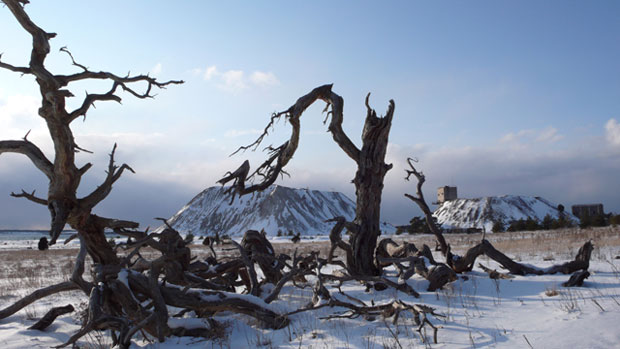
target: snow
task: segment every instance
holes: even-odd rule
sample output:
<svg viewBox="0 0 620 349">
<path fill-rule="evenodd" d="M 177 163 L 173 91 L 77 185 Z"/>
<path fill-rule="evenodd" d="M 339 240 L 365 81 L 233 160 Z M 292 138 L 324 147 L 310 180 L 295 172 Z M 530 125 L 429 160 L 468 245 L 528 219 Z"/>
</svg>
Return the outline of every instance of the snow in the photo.
<svg viewBox="0 0 620 349">
<path fill-rule="evenodd" d="M 0 231 L 0 250 L 9 249 L 13 250 L 22 249 L 30 249 L 37 250 L 39 241 L 42 237 L 46 237 L 49 241 L 50 239 L 49 233 L 44 231 Z M 57 244 L 48 247 L 51 249 L 64 249 L 68 247 L 75 248 L 79 248 L 79 239 L 74 239 L 66 245 L 63 242 L 75 232 L 64 232 L 59 236 Z"/>
<path fill-rule="evenodd" d="M 169 224 L 183 234 L 210 235 L 215 231 L 219 231 L 220 235 L 241 236 L 249 229 L 258 230 L 264 229 L 268 236 L 277 236 L 279 231 L 286 236 L 291 231 L 295 234 L 299 233 L 304 236 L 328 234 L 333 224 L 324 222 L 336 216 L 342 216 L 351 221 L 355 214 L 355 203 L 343 194 L 335 192 L 324 192 L 316 190 L 290 188 L 278 185 L 274 185 L 263 192 L 237 197 L 231 205 L 230 196 L 224 193 L 228 187 L 209 187 L 195 197 L 168 220 Z M 156 230 L 162 230 L 163 226 Z"/>
<path fill-rule="evenodd" d="M 595 242 L 596 247 L 590 267 L 591 276 L 586 280 L 584 287 L 564 288 L 560 284 L 568 279 L 568 275 L 517 276 L 509 280 L 492 280 L 476 266 L 472 272 L 461 274 L 458 280 L 435 292 L 425 291 L 429 281 L 415 276 L 406 282 L 422 295 L 416 299 L 394 290 L 364 292 L 364 286 L 349 281 L 341 287 L 342 291 L 369 304 L 384 304 L 399 299 L 408 304 L 422 304 L 432 307 L 446 318 L 428 317 L 432 323 L 439 326 L 438 344 L 428 345 L 433 348 L 529 348 L 528 343 L 535 348 L 617 348 L 620 341 L 620 332 L 616 326 L 620 321 L 620 259 L 614 259 L 620 252 L 620 245 L 608 245 L 601 239 Z M 282 330 L 261 329 L 254 319 L 248 316 L 223 312 L 215 315 L 214 319 L 225 325 L 228 330 L 226 337 L 215 341 L 173 337 L 162 343 L 145 341 L 137 334 L 131 348 L 203 348 L 208 347 L 241 348 L 248 347 L 275 348 L 322 347 L 335 348 L 409 348 L 424 347 L 410 314 L 402 313 L 397 325 L 392 324 L 392 318 L 383 319 L 379 317 L 371 321 L 362 318 L 325 320 L 320 318 L 346 310 L 326 308 L 292 315 L 290 325 Z M 78 292 L 69 292 L 46 298 L 8 318 L 0 320 L 0 347 L 8 349 L 29 347 L 47 348 L 61 344 L 80 328 L 77 313 L 62 316 L 46 331 L 27 330 L 37 319 L 29 319 L 28 312 L 41 316 L 51 307 L 70 303 L 77 306 L 87 298 Z M 566 261 L 574 256 L 577 250 L 564 247 L 574 236 L 566 234 L 557 238 L 558 243 L 545 249 L 527 251 L 527 257 L 515 252 L 508 254 L 515 255 L 529 263 L 543 268 Z M 288 284 L 282 290 L 281 297 L 268 307 L 274 311 L 283 312 L 305 306 L 311 298 L 311 288 L 301 290 Z M 191 313 L 182 318 L 170 318 L 169 325 L 173 327 L 183 326 L 191 328 L 209 326 L 205 321 L 191 317 Z M 94 334 L 79 341 L 80 347 L 98 347 L 99 342 L 109 345 L 111 342 L 106 332 L 99 337 Z M 0 309 L 17 299 L 2 292 L 0 287 Z M 536 242 L 545 235 L 537 232 L 519 235 Z M 325 285 L 336 298 L 347 301 L 330 282 Z M 237 297 L 264 305 L 262 300 L 251 295 L 229 295 Z M 497 264 L 482 257 L 479 262 L 493 269 L 501 270 Z M 495 234 L 493 238 L 515 239 L 509 234 Z M 387 276 L 396 281 L 395 270 L 387 268 Z M 328 273 L 335 269 L 328 265 L 321 272 Z M 275 250 L 279 249 L 278 240 L 272 240 Z M 439 254 L 435 254 L 436 260 L 444 260 Z M 127 275 L 121 274 L 118 279 L 125 280 Z M 19 295 L 33 290 L 25 288 Z M 313 285 L 314 279 L 309 275 L 309 283 Z M 453 236 L 447 236 L 450 241 L 455 241 Z M 554 290 L 559 294 L 548 296 Z M 432 338 L 430 328 L 426 335 Z"/>
<path fill-rule="evenodd" d="M 558 205 L 550 202 L 540 197 L 505 195 L 503 196 L 498 196 L 469 199 L 457 199 L 445 202 L 439 206 L 433 215 L 442 226 L 444 228 L 474 228 L 483 229 L 488 232 L 492 232 L 492 227 L 495 221 L 502 221 L 505 225 L 515 220 L 531 218 L 542 221 L 547 214 L 556 219 L 559 217 Z M 567 212 L 563 212 L 565 218 L 577 222 L 578 218 Z"/>
</svg>

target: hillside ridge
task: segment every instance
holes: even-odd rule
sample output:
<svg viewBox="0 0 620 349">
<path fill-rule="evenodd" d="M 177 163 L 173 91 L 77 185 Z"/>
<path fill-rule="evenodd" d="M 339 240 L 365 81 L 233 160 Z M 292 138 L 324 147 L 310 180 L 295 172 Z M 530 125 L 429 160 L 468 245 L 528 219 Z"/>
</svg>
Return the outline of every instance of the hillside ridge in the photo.
<svg viewBox="0 0 620 349">
<path fill-rule="evenodd" d="M 535 196 L 504 195 L 502 196 L 491 196 L 468 199 L 461 198 L 444 202 L 436 209 L 433 215 L 444 229 L 457 228 L 461 229 L 472 228 L 483 229 L 490 233 L 494 222 L 500 221 L 506 224 L 516 220 L 531 218 L 542 221 L 547 214 L 555 219 L 559 218 L 560 212 L 557 205 L 541 197 Z M 563 214 L 565 218 L 575 221 L 579 221 L 576 217 L 565 211 Z"/>
</svg>

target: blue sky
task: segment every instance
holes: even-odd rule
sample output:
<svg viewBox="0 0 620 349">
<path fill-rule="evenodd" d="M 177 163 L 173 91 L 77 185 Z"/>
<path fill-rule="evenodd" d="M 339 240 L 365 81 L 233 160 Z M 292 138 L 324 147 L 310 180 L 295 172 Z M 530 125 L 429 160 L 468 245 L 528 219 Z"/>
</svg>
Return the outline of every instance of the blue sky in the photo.
<svg viewBox="0 0 620 349">
<path fill-rule="evenodd" d="M 620 211 L 620 67 L 620 3 L 613 1 L 581 2 L 576 1 L 514 2 L 486 1 L 448 2 L 274 1 L 270 2 L 142 1 L 85 2 L 36 0 L 26 8 L 32 19 L 45 30 L 57 33 L 47 67 L 55 73 L 74 71 L 67 56 L 57 50 L 66 45 L 78 61 L 93 70 L 108 70 L 119 74 L 148 72 L 162 79 L 183 79 L 187 83 L 160 91 L 154 100 L 138 100 L 123 95 L 123 105 L 101 103 L 74 127 L 77 144 L 96 153 L 79 155 L 78 161 L 95 163 L 83 191 L 94 187 L 104 175 L 107 153 L 118 142 L 117 161 L 130 163 L 137 173 L 125 176 L 97 213 L 153 224 L 152 217 L 171 215 L 199 191 L 213 184 L 225 171 L 236 168 L 246 157 L 259 162 L 263 154 L 245 154 L 227 157 L 237 146 L 252 142 L 273 111 L 283 110 L 312 88 L 325 83 L 334 83 L 334 91 L 345 98 L 345 130 L 358 145 L 365 114 L 364 96 L 371 91 L 371 104 L 382 114 L 391 98 L 397 103 L 387 159 L 395 165 L 386 178 L 383 219 L 403 224 L 420 211 L 401 194 L 414 191 L 414 184 L 403 182 L 405 158 L 418 157 L 418 167 L 427 174 L 426 195 L 431 202 L 437 186 L 454 183 L 463 197 L 510 194 L 541 196 L 564 205 L 602 201 L 607 211 Z M 303 116 L 301 145 L 289 169 L 292 177 L 280 181 L 283 185 L 342 191 L 353 198 L 354 164 L 336 147 L 322 122 L 322 105 L 316 105 Z M 0 70 L 0 139 L 19 139 L 32 128 L 30 139 L 49 152 L 50 144 L 44 126 L 36 114 L 39 93 L 32 78 Z M 36 189 L 44 194 L 46 181 L 27 161 L 14 154 L 0 156 L 0 228 L 47 226 L 47 210 L 7 196 L 12 191 Z M 28 64 L 30 39 L 5 7 L 0 7 L 0 50 L 3 61 L 16 65 Z M 73 85 L 75 106 L 85 91 L 94 92 L 108 88 L 105 84 Z M 287 125 L 280 124 L 266 144 L 277 144 L 289 135 Z"/>
</svg>

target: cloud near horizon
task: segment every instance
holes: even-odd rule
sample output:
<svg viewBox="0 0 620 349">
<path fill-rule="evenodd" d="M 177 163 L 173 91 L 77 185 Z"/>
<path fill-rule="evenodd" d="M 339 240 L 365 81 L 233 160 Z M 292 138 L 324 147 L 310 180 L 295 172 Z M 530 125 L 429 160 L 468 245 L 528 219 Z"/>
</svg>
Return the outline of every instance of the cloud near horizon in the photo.
<svg viewBox="0 0 620 349">
<path fill-rule="evenodd" d="M 558 148 L 558 131 L 552 127 L 540 130 L 522 130 L 507 134 L 495 142 L 482 146 L 450 146 L 389 144 L 386 162 L 395 164 L 386 176 L 382 204 L 383 220 L 403 225 L 412 217 L 422 214 L 414 204 L 402 195 L 415 192 L 415 183 L 404 181 L 407 156 L 419 159 L 416 167 L 427 175 L 424 190 L 427 202 L 432 203 L 436 196 L 436 188 L 448 184 L 457 185 L 460 197 L 476 197 L 507 194 L 541 196 L 553 202 L 568 206 L 579 203 L 602 202 L 607 211 L 620 212 L 620 183 L 616 180 L 620 169 L 620 154 L 607 145 L 620 146 L 620 123 L 611 118 L 600 130 L 600 136 L 594 141 L 575 140 Z M 170 216 L 202 190 L 213 185 L 227 171 L 234 170 L 248 157 L 253 167 L 264 159 L 265 153 L 251 153 L 229 158 L 230 149 L 224 149 L 219 141 L 196 144 L 154 133 L 83 133 L 77 132 L 76 139 L 82 147 L 91 150 L 96 154 L 78 153 L 78 163 L 92 162 L 94 166 L 86 176 L 80 190 L 81 196 L 95 188 L 103 178 L 109 152 L 114 142 L 118 143 L 117 162 L 127 162 L 136 170 L 136 174 L 126 174 L 115 186 L 110 197 L 95 210 L 97 214 L 140 221 L 144 225 L 151 224 L 154 216 Z M 13 154 L 0 155 L 0 208 L 4 213 L 0 228 L 22 228 L 47 227 L 49 219 L 48 212 L 27 201 L 9 198 L 10 191 L 37 189 L 37 193 L 46 193 L 46 179 L 23 156 Z M 318 156 L 319 160 L 310 160 L 302 153 L 311 148 L 312 144 L 306 144 L 287 168 L 292 177 L 281 179 L 276 182 L 288 186 L 341 191 L 354 200 L 355 189 L 351 183 L 356 171 L 353 161 L 345 161 L 346 157 L 334 144 L 334 152 L 325 154 L 328 158 Z M 0 101 L 0 120 L 15 129 L 15 134 L 23 138 L 20 118 L 26 115 L 31 118 L 36 99 L 25 97 Z M 232 129 L 222 136 L 232 137 L 256 133 L 254 129 L 242 130 Z M 40 132 L 41 141 L 47 136 L 44 127 Z M 0 135 L 6 140 L 6 129 L 2 129 Z"/>
</svg>

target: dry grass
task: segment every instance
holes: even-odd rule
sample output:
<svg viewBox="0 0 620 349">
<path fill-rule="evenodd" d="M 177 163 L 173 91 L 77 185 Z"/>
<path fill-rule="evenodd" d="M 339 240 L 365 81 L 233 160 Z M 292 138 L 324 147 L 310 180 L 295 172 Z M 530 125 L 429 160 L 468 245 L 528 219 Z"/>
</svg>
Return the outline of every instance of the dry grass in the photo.
<svg viewBox="0 0 620 349">
<path fill-rule="evenodd" d="M 485 238 L 491 242 L 497 249 L 507 254 L 526 256 L 563 256 L 571 258 L 586 241 L 592 240 L 596 248 L 615 248 L 620 247 L 620 227 L 603 227 L 584 229 L 575 228 L 544 231 L 528 231 L 520 232 L 487 234 Z M 445 234 L 446 239 L 456 253 L 463 253 L 481 241 L 482 234 Z M 435 238 L 431 235 L 414 236 L 410 235 L 400 235 L 395 240 L 412 242 L 417 245 L 428 244 L 432 249 L 435 245 Z M 598 257 L 595 252 L 594 258 Z"/>
<path fill-rule="evenodd" d="M 498 250 L 526 261 L 531 256 L 542 256 L 550 260 L 571 259 L 584 242 L 592 240 L 595 246 L 593 258 L 605 260 L 611 257 L 599 254 L 601 248 L 616 249 L 616 255 L 620 255 L 620 226 L 613 227 L 608 227 L 582 229 L 578 228 L 563 229 L 544 231 L 526 231 L 520 232 L 487 234 L 485 238 L 491 242 Z M 318 250 L 322 256 L 326 256 L 329 250 L 330 245 L 329 241 L 318 241 L 306 242 L 302 241 L 298 243 L 286 242 L 278 242 L 272 243 L 277 253 L 293 254 L 296 249 L 300 253 L 307 253 Z M 480 242 L 483 234 L 446 234 L 445 237 L 454 252 L 461 254 Z M 436 241 L 434 235 L 408 235 L 403 234 L 391 238 L 399 243 L 406 241 L 412 243 L 419 247 L 425 244 L 434 249 Z M 236 248 L 231 245 L 216 246 L 217 257 L 236 257 L 238 253 Z M 192 255 L 202 259 L 212 254 L 206 246 L 199 244 L 191 245 Z M 338 248 L 335 255 L 343 254 Z"/>
<path fill-rule="evenodd" d="M 42 287 L 48 286 L 52 283 L 68 280 L 72 272 L 73 266 L 73 259 L 77 253 L 77 250 L 51 250 L 47 251 L 29 250 L 9 250 L 0 252 L 0 283 L 0 299 L 14 295 L 19 291 L 23 293 L 32 291 Z"/>
<path fill-rule="evenodd" d="M 544 256 L 550 259 L 572 259 L 578 248 L 586 241 L 591 239 L 596 246 L 593 259 L 608 260 L 620 254 L 620 227 L 604 227 L 600 228 L 581 229 L 577 228 L 547 231 L 504 233 L 489 234 L 485 236 L 497 249 L 526 262 L 530 256 Z M 27 250 L 8 250 L 0 251 L 0 281 L 0 300 L 20 293 L 29 292 L 52 283 L 68 280 L 73 268 L 73 260 L 77 253 L 77 249 L 55 249 L 47 251 Z M 329 251 L 329 241 L 314 242 L 304 242 L 303 240 L 299 243 L 281 242 L 273 243 L 277 253 L 286 253 L 292 255 L 296 249 L 302 254 L 318 249 L 323 257 Z M 469 248 L 480 242 L 481 234 L 449 234 L 444 236 L 455 252 L 463 253 Z M 425 244 L 435 248 L 435 238 L 431 235 L 402 235 L 393 237 L 397 242 L 408 241 L 420 247 Z M 218 258 L 231 258 L 237 255 L 237 249 L 231 245 L 216 246 Z M 211 254 L 209 248 L 200 244 L 191 245 L 192 255 L 202 260 Z M 142 255 L 148 258 L 157 258 L 158 252 L 145 248 Z M 606 255 L 599 252 L 602 247 L 611 253 Z M 87 272 L 90 261 L 87 257 Z M 88 278 L 88 271 L 84 276 Z"/>
</svg>

